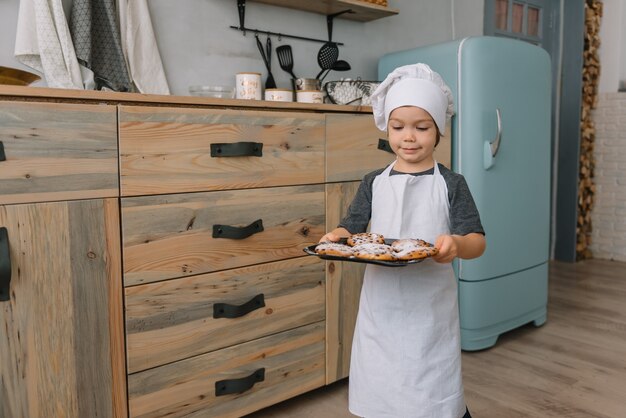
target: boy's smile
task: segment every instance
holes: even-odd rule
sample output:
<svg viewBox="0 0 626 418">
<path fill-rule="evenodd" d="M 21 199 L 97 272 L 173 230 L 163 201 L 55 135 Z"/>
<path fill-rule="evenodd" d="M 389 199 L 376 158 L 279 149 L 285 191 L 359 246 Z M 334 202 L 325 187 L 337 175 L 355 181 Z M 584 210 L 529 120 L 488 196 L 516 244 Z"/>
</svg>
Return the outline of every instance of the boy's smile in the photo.
<svg viewBox="0 0 626 418">
<path fill-rule="evenodd" d="M 433 152 L 437 141 L 437 128 L 435 123 L 430 114 L 421 108 L 413 106 L 405 106 L 394 109 L 390 114 L 388 128 L 388 137 L 389 143 L 392 149 L 397 156 L 397 161 L 394 169 L 401 172 L 414 173 L 428 170 L 434 166 Z"/>
</svg>

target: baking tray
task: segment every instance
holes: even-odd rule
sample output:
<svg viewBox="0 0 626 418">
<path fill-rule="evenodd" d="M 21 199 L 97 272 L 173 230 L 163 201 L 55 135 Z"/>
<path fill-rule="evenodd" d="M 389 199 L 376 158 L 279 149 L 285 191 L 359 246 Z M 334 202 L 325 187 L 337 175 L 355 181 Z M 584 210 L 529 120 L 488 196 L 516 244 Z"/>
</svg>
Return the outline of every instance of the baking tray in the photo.
<svg viewBox="0 0 626 418">
<path fill-rule="evenodd" d="M 315 252 L 315 248 L 319 243 L 304 248 L 303 250 L 306 254 L 316 256 L 322 259 L 352 262 L 368 264 L 372 264 L 390 267 L 403 267 L 408 265 L 420 263 L 430 257 L 420 259 L 410 260 L 384 261 L 386 260 L 373 260 L 358 258 L 353 256 L 349 257 L 338 256 L 323 254 L 319 254 Z M 387 238 L 384 243 L 389 245 L 397 239 Z M 347 244 L 347 238 L 342 238 L 336 243 Z"/>
</svg>

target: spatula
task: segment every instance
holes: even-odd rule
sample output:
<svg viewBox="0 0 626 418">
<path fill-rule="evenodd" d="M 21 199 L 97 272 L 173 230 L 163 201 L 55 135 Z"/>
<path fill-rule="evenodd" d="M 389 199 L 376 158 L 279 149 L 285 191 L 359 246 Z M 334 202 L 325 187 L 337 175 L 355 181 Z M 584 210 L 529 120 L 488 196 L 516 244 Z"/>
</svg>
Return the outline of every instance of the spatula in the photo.
<svg viewBox="0 0 626 418">
<path fill-rule="evenodd" d="M 299 78 L 294 74 L 293 69 L 294 62 L 293 60 L 292 49 L 290 45 L 282 45 L 278 47 L 277 46 L 276 50 L 280 66 L 286 72 L 291 75 L 293 79 Z"/>
</svg>

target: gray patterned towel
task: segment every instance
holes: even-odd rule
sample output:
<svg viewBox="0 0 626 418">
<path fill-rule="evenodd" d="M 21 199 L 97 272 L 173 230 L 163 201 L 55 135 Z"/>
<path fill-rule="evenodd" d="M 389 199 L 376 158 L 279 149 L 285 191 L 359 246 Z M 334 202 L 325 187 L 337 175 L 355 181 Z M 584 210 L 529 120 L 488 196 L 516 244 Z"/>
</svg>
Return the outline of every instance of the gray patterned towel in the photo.
<svg viewBox="0 0 626 418">
<path fill-rule="evenodd" d="M 116 0 L 73 0 L 70 19 L 70 30 L 78 61 L 84 66 L 93 71 L 97 89 L 107 88 L 117 91 L 133 91 L 133 85 L 130 78 L 122 50 L 119 30 L 117 21 Z"/>
</svg>

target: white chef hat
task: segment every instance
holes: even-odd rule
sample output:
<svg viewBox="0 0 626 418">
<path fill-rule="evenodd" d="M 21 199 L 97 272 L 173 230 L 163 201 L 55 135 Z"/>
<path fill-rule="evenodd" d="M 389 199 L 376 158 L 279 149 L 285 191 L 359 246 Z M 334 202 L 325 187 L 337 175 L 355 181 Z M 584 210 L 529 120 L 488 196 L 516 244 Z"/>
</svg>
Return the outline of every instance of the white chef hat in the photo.
<svg viewBox="0 0 626 418">
<path fill-rule="evenodd" d="M 419 63 L 399 67 L 391 72 L 372 94 L 371 101 L 376 126 L 382 131 L 386 131 L 390 113 L 395 109 L 402 106 L 417 106 L 427 111 L 433 118 L 441 134 L 445 133 L 446 119 L 451 117 L 454 113 L 454 106 L 452 92 L 440 75 L 425 64 Z"/>
</svg>

